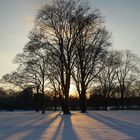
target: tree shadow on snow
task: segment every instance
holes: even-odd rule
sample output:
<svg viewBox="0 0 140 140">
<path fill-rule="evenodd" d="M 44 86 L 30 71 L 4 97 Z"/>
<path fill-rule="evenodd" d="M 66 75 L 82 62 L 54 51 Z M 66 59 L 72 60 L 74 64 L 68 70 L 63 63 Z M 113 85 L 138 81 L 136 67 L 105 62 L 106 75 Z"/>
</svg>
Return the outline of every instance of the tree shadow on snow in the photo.
<svg viewBox="0 0 140 140">
<path fill-rule="evenodd" d="M 129 136 L 134 139 L 137 140 L 139 140 L 140 138 L 140 132 L 139 134 L 140 130 L 140 125 L 138 125 L 131 123 L 122 120 L 118 120 L 118 119 L 107 116 L 97 113 L 93 114 L 91 112 L 84 114 L 91 118 L 96 120 L 97 121 L 98 121 L 112 128 L 113 129 L 125 134 L 125 135 Z"/>
<path fill-rule="evenodd" d="M 37 118 L 27 117 L 28 118 L 23 121 L 21 119 L 21 123 L 19 120 L 13 127 L 13 129 L 11 125 L 9 130 L 9 128 L 7 128 L 7 132 L 8 131 L 5 135 L 1 136 L 0 135 L 0 139 L 5 140 L 17 139 L 20 140 L 39 140 L 43 138 L 42 136 L 49 134 L 51 137 L 52 135 L 51 140 L 56 140 L 61 137 L 61 140 L 79 140 L 79 139 L 74 130 L 72 124 L 71 120 L 72 114 L 68 115 L 62 115 L 60 111 L 49 118 L 50 117 L 51 113 L 47 114 L 47 112 L 45 115 L 37 116 Z M 51 126 L 51 124 L 53 125 L 53 122 L 59 118 L 60 116 L 60 121 L 59 121 L 53 126 Z M 54 132 L 49 131 L 48 130 L 50 129 L 50 126 L 53 127 Z M 55 126 L 57 128 L 54 128 Z M 22 125 L 23 123 L 23 127 Z M 48 132 L 47 134 L 47 130 Z"/>
<path fill-rule="evenodd" d="M 16 125 L 15 123 L 16 126 L 12 126 L 14 127 L 12 129 L 11 127 L 9 132 L 9 127 L 7 130 L 8 131 L 7 134 L 3 135 L 5 136 L 0 137 L 0 139 L 5 140 L 9 140 L 13 139 L 13 136 L 17 138 L 15 139 L 22 140 L 39 140 L 44 132 L 45 131 L 49 128 L 49 127 L 57 118 L 61 116 L 61 112 L 59 112 L 52 117 L 53 118 L 47 119 L 48 115 L 49 114 L 42 115 L 37 118 L 38 119 L 31 120 L 33 119 L 29 120 L 28 119 L 26 120 L 30 122 L 26 124 L 22 126 L 20 126 L 19 127 L 20 123 L 19 121 Z M 26 132 L 24 133 L 28 132 L 30 133 L 26 135 L 21 137 L 22 138 L 18 138 L 18 134 L 21 133 L 23 133 Z M 44 120 L 41 124 L 37 125 L 33 125 L 36 123 L 42 120 L 43 120 L 44 118 Z M 24 122 L 26 123 L 26 121 L 22 121 L 21 120 L 21 125 Z"/>
<path fill-rule="evenodd" d="M 28 135 L 20 140 L 37 140 L 41 139 L 43 133 L 48 129 L 49 129 L 49 128 L 54 121 L 59 117 L 61 116 L 61 112 L 60 112 L 58 113 L 53 117 L 49 120 L 45 119 L 47 120 L 42 124 L 36 126 L 38 127 L 33 126 L 33 132 Z"/>
<path fill-rule="evenodd" d="M 77 135 L 75 132 L 74 128 L 73 127 L 71 119 L 72 115 L 74 115 L 73 112 L 72 114 L 66 115 L 62 115 L 61 120 L 56 130 L 56 132 L 51 140 L 57 140 L 57 139 L 60 135 L 61 137 L 62 135 L 61 140 L 79 140 L 78 136 Z"/>
</svg>

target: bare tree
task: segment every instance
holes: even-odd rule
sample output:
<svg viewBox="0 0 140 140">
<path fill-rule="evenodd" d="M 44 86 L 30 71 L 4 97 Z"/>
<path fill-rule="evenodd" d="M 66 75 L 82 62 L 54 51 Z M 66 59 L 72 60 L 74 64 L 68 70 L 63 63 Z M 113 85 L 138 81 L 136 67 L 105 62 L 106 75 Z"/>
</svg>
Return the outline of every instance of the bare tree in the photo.
<svg viewBox="0 0 140 140">
<path fill-rule="evenodd" d="M 110 40 L 110 34 L 103 26 L 103 20 L 99 13 L 96 11 L 95 10 L 92 14 L 87 16 L 87 17 L 84 16 L 80 19 L 83 20 L 79 22 L 82 22 L 85 18 L 85 22 L 86 26 L 79 35 L 79 38 L 77 39 L 76 50 L 76 57 L 74 70 L 72 74 L 73 76 L 74 81 L 75 81 L 78 93 L 79 93 L 80 101 L 81 112 L 86 112 L 86 92 L 88 88 L 90 83 L 92 82 L 94 78 L 96 78 L 99 72 L 105 67 L 103 59 L 106 57 L 107 50 L 107 46 L 108 47 L 111 45 Z M 77 25 L 80 26 L 80 23 Z"/>
<path fill-rule="evenodd" d="M 59 79 L 58 72 L 56 71 L 57 70 L 51 67 L 49 67 L 48 74 L 49 84 L 48 89 L 49 87 L 51 91 L 52 90 L 54 94 L 53 98 L 54 96 L 54 109 L 56 112 L 57 108 L 57 97 L 59 97 L 61 103 L 62 103 L 62 96 L 63 96 L 61 92 L 61 86 L 59 81 L 61 81 Z M 63 104 L 61 104 L 61 106 L 63 109 Z"/>
<path fill-rule="evenodd" d="M 124 97 L 126 92 L 125 88 L 126 90 L 126 85 L 130 79 L 130 77 L 135 77 L 131 75 L 135 75 L 138 71 L 138 66 L 137 68 L 138 64 L 137 66 L 138 62 L 138 59 L 136 55 L 132 53 L 128 50 L 127 50 L 125 51 L 120 52 L 120 54 L 118 54 L 118 58 L 120 59 L 120 63 L 116 69 L 116 73 L 119 85 L 121 96 L 121 102 L 122 110 L 124 110 Z"/>
<path fill-rule="evenodd" d="M 9 83 L 17 87 L 19 87 L 23 90 L 29 87 L 33 87 L 31 88 L 35 89 L 35 91 L 37 95 L 37 98 L 36 101 L 37 99 L 36 103 L 37 101 L 36 106 L 36 112 L 39 112 L 39 93 L 41 84 L 35 73 L 36 72 L 30 71 L 28 69 L 29 66 L 25 68 L 22 67 L 22 69 L 20 68 L 19 67 L 16 71 L 9 74 L 7 74 L 2 77 L 2 81 L 5 83 Z"/>
<path fill-rule="evenodd" d="M 113 89 L 114 90 L 117 78 L 116 75 L 116 69 L 119 63 L 120 63 L 118 59 L 117 58 L 117 52 L 115 51 L 110 51 L 107 56 L 107 58 L 103 61 L 107 61 L 104 63 L 106 63 L 104 69 L 101 71 L 100 72 L 98 76 L 98 80 L 100 87 L 101 85 L 101 91 L 102 89 L 101 93 L 103 96 L 105 101 L 104 102 L 105 110 L 107 110 L 108 102 L 109 97 L 111 97 L 113 93 Z"/>
<path fill-rule="evenodd" d="M 35 27 L 37 28 L 38 32 L 41 32 L 43 36 L 42 40 L 46 41 L 49 45 L 48 49 L 49 49 L 51 56 L 51 66 L 55 68 L 59 74 L 58 75 L 58 79 L 61 86 L 61 92 L 63 96 L 63 110 L 64 114 L 70 114 L 68 102 L 69 96 L 69 92 L 71 76 L 71 70 L 73 69 L 75 53 L 76 51 L 76 47 L 77 38 L 78 40 L 80 34 L 84 32 L 87 27 L 89 31 L 91 27 L 92 26 L 88 27 L 87 24 L 89 25 L 97 15 L 97 14 L 92 13 L 90 9 L 86 4 L 86 2 L 77 0 L 55 0 L 52 5 L 45 5 L 39 12 L 36 19 L 36 23 Z"/>
<path fill-rule="evenodd" d="M 47 80 L 47 76 L 48 60 L 47 50 L 43 48 L 45 44 L 41 43 L 39 39 L 34 36 L 34 34 L 31 34 L 30 39 L 30 41 L 26 44 L 24 48 L 23 53 L 17 55 L 14 61 L 19 64 L 19 66 L 17 70 L 17 72 L 15 72 L 10 75 L 9 74 L 3 77 L 5 80 L 6 81 L 7 81 L 23 88 L 26 86 L 24 85 L 30 85 L 36 88 L 37 96 L 39 96 L 39 90 L 42 94 L 42 114 L 46 113 L 45 112 L 45 103 L 44 99 L 45 97 L 44 92 Z M 38 109 L 37 110 L 38 112 Z"/>
<path fill-rule="evenodd" d="M 11 84 L 20 88 L 23 89 L 27 87 L 27 82 L 24 81 L 24 77 L 19 73 L 16 71 L 14 72 L 12 72 L 4 75 L 1 80 L 3 82 L 1 83 L 6 83 Z"/>
<path fill-rule="evenodd" d="M 134 89 L 135 95 L 139 97 L 140 99 L 140 81 L 138 79 L 136 82 L 135 80 Z"/>
</svg>

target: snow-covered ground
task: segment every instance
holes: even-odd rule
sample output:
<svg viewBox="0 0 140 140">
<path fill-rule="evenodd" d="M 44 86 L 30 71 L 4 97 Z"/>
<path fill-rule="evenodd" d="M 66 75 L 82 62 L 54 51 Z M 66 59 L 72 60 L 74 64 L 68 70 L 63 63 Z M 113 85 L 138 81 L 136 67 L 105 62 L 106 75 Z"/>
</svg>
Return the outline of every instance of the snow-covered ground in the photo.
<svg viewBox="0 0 140 140">
<path fill-rule="evenodd" d="M 40 114 L 42 113 L 30 112 L 0 112 L 0 140 L 140 140 L 140 111 L 91 111 L 85 114 L 82 114 L 78 112 L 74 112 L 73 111 L 71 115 L 64 115 L 60 112 L 46 112 L 45 116 Z"/>
</svg>

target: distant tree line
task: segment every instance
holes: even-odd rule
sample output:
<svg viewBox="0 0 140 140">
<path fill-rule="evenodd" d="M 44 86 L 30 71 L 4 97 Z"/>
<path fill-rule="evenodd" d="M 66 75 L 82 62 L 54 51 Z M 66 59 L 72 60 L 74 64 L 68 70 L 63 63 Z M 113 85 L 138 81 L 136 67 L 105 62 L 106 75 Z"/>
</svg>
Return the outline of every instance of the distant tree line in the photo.
<svg viewBox="0 0 140 140">
<path fill-rule="evenodd" d="M 10 83 L 20 87 L 23 91 L 15 96 L 14 100 L 17 99 L 17 101 L 21 99 L 21 106 L 31 108 L 35 107 L 37 112 L 41 109 L 43 114 L 45 113 L 45 109 L 50 107 L 54 104 L 55 111 L 60 105 L 64 114 L 69 114 L 71 109 L 80 109 L 82 113 L 86 112 L 87 108 L 96 109 L 100 109 L 102 106 L 106 111 L 109 106 L 118 106 L 118 108 L 125 109 L 126 104 L 128 106 L 132 104 L 139 105 L 138 102 L 140 96 L 139 89 L 139 58 L 128 50 L 124 51 L 116 51 L 111 49 L 112 44 L 111 41 L 111 34 L 106 28 L 104 19 L 99 10 L 96 9 L 92 10 L 86 0 L 54 0 L 51 5 L 46 5 L 40 9 L 35 19 L 33 30 L 29 33 L 29 41 L 24 47 L 22 52 L 16 56 L 14 62 L 20 65 L 19 66 L 16 71 L 3 76 L 2 81 Z M 70 98 L 70 87 L 72 83 L 74 83 L 78 94 L 78 98 L 74 97 Z M 9 97 L 3 98 L 6 101 L 10 96 L 11 102 L 13 97 L 9 95 Z M 132 103 L 132 99 L 134 99 L 135 103 Z M 26 104 L 23 103 L 27 100 Z"/>
<path fill-rule="evenodd" d="M 6 111 L 23 110 L 28 111 L 33 110 L 37 111 L 42 110 L 42 100 L 41 102 L 42 95 L 40 92 L 37 98 L 37 94 L 33 92 L 31 88 L 28 88 L 22 91 L 20 91 L 16 92 L 12 90 L 6 90 L 2 88 L 0 88 L 0 109 L 1 111 L 8 110 Z M 106 100 L 104 96 L 105 95 L 100 94 L 99 90 L 99 86 L 97 90 L 97 88 L 91 91 L 88 96 L 89 96 L 86 101 L 88 110 L 120 110 L 121 108 L 121 100 L 119 97 L 115 96 L 110 97 L 108 100 L 108 106 L 106 106 Z M 132 94 L 130 94 L 125 97 L 124 98 L 124 109 L 131 110 L 140 110 L 140 96 L 137 95 L 137 93 L 130 95 Z M 45 95 L 45 109 L 48 110 L 52 110 L 54 111 L 61 110 L 61 105 L 59 97 L 55 98 L 53 93 L 46 94 L 48 93 L 48 91 Z M 70 95 L 69 100 L 69 104 L 70 110 L 80 110 L 79 101 L 79 100 L 78 96 Z M 39 99 L 39 103 L 38 101 Z"/>
</svg>

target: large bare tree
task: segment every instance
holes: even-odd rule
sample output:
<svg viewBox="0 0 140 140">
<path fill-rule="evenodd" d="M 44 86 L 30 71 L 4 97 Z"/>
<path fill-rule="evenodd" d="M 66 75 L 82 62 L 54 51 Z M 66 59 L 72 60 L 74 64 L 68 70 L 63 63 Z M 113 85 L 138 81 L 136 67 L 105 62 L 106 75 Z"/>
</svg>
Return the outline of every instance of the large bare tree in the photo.
<svg viewBox="0 0 140 140">
<path fill-rule="evenodd" d="M 74 81 L 75 81 L 78 93 L 79 93 L 80 101 L 81 112 L 86 112 L 86 92 L 91 82 L 93 82 L 93 79 L 97 77 L 98 73 L 103 69 L 105 65 L 103 60 L 105 59 L 107 52 L 107 48 L 111 45 L 110 38 L 111 37 L 110 34 L 105 28 L 103 24 L 103 19 L 100 14 L 99 11 L 95 10 L 94 12 L 85 16 L 81 14 L 82 15 L 79 22 L 77 26 L 80 28 L 84 23 L 86 25 L 83 29 L 79 34 L 78 39 L 77 37 L 76 47 L 75 66 L 72 73 Z"/>
<path fill-rule="evenodd" d="M 63 97 L 63 110 L 64 114 L 70 114 L 68 102 L 70 85 L 71 76 L 71 72 L 73 68 L 74 62 L 74 58 L 77 50 L 76 49 L 77 40 L 79 40 L 79 36 L 84 33 L 86 37 L 91 36 L 89 31 L 93 28 L 95 29 L 97 26 L 94 28 L 96 20 L 100 19 L 100 15 L 96 12 L 91 11 L 86 1 L 72 0 L 54 0 L 52 4 L 53 5 L 45 5 L 39 12 L 36 19 L 35 23 L 35 27 L 38 31 L 38 32 L 42 34 L 42 40 L 47 42 L 49 45 L 48 49 L 49 49 L 51 56 L 50 60 L 51 62 L 52 67 L 56 69 L 59 74 L 58 75 L 59 82 L 61 86 L 61 90 Z M 104 35 L 106 34 L 104 30 Z M 85 32 L 88 31 L 88 33 Z"/>
</svg>

